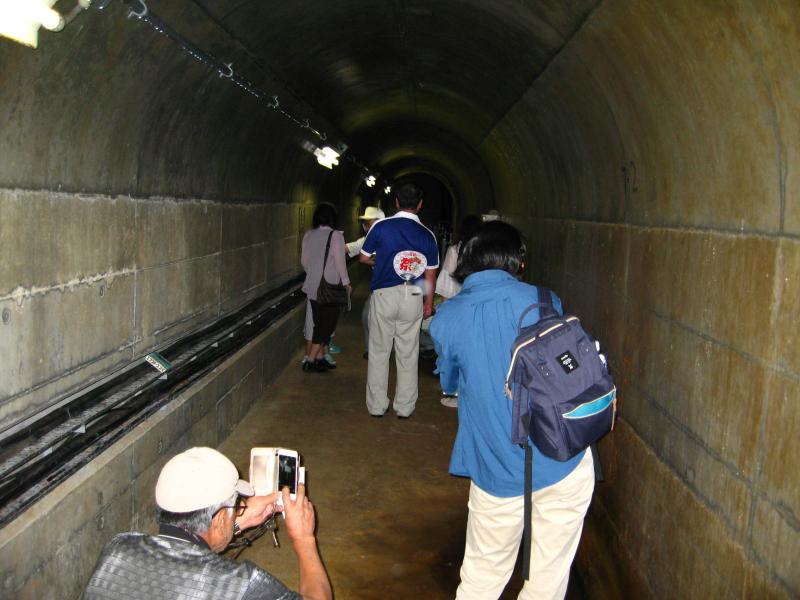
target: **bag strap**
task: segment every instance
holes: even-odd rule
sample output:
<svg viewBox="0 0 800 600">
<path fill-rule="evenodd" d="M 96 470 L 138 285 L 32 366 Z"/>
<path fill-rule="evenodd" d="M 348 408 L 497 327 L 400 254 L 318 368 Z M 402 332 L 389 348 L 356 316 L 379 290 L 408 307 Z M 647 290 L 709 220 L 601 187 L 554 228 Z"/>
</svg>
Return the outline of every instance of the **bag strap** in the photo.
<svg viewBox="0 0 800 600">
<path fill-rule="evenodd" d="M 320 279 L 320 285 L 324 277 L 324 273 L 326 266 L 330 248 L 332 236 L 334 232 L 333 229 L 329 235 L 327 240 L 324 257 L 323 262 L 322 273 Z M 341 277 L 340 280 L 341 282 Z"/>
<path fill-rule="evenodd" d="M 527 307 L 520 317 L 518 323 L 518 334 L 521 333 L 522 323 L 524 319 L 532 309 L 540 308 L 540 318 L 545 318 L 551 316 L 558 316 L 553 303 L 550 290 L 541 286 L 536 286 L 538 299 L 540 301 Z"/>
<path fill-rule="evenodd" d="M 532 448 L 529 441 L 525 446 L 524 502 L 523 551 L 523 580 L 528 581 L 530 577 L 530 566 L 532 535 L 532 491 L 533 465 Z M 540 318 L 545 318 L 551 316 L 558 316 L 553 303 L 550 290 L 541 286 L 536 286 L 538 302 L 528 307 L 521 315 L 518 324 L 518 333 L 521 332 L 523 320 L 532 309 L 540 308 Z"/>
<path fill-rule="evenodd" d="M 324 257 L 323 262 L 323 269 L 325 265 L 326 265 L 329 254 L 330 246 L 333 233 L 333 229 L 329 234 L 326 245 Z"/>
<path fill-rule="evenodd" d="M 528 581 L 530 574 L 530 564 L 532 533 L 532 451 L 530 443 L 525 444 L 525 465 L 524 488 L 524 509 L 523 544 L 522 548 L 523 554 L 523 572 L 522 574 L 524 581 Z M 596 444 L 591 444 L 589 450 L 592 454 L 596 481 L 604 481 L 604 475 L 600 464 L 598 450 Z"/>
<path fill-rule="evenodd" d="M 530 443 L 526 443 L 525 448 L 525 465 L 524 488 L 524 516 L 523 539 L 523 578 L 525 581 L 529 580 L 530 570 L 531 545 L 532 535 L 532 449 Z"/>
<path fill-rule="evenodd" d="M 592 454 L 595 476 L 595 480 L 599 482 L 605 481 L 604 475 L 600 461 L 599 452 L 598 448 L 597 443 L 590 444 L 590 450 Z"/>
</svg>

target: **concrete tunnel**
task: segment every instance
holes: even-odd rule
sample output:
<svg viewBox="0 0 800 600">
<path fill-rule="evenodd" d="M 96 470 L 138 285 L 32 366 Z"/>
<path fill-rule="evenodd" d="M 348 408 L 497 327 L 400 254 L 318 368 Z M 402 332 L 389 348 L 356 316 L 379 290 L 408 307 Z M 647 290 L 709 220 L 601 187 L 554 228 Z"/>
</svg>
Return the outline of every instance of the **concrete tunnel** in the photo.
<svg viewBox="0 0 800 600">
<path fill-rule="evenodd" d="M 552 287 L 605 348 L 620 392 L 616 429 L 599 444 L 607 481 L 598 484 L 575 565 L 587 598 L 776 598 L 800 596 L 800 335 L 797 322 L 800 305 L 800 6 L 796 1 L 547 0 L 215 1 L 150 2 L 97 0 L 58 32 L 40 30 L 36 50 L 0 37 L 0 432 L 4 494 L 21 471 L 62 445 L 52 434 L 66 421 L 71 441 L 81 437 L 72 402 L 100 401 L 112 378 L 144 373 L 143 357 L 190 338 L 239 311 L 288 292 L 299 274 L 299 242 L 317 202 L 335 202 L 347 237 L 357 233 L 356 214 L 366 205 L 388 204 L 382 187 L 411 178 L 421 182 L 431 200 L 429 219 L 453 226 L 464 214 L 496 211 L 525 233 L 530 247 L 527 279 Z M 57 477 L 35 484 L 25 502 L 7 500 L 0 536 L 2 598 L 77 598 L 105 541 L 117 532 L 152 527 L 154 479 L 167 458 L 191 445 L 221 445 L 300 350 L 303 307 L 296 302 L 206 372 L 169 394 L 99 448 L 81 448 Z M 215 62 L 204 62 L 148 22 L 153 15 Z M 344 151 L 332 170 L 321 167 L 310 150 L 327 145 Z M 452 597 L 455 587 L 445 587 L 418 597 Z M 74 3 L 61 0 L 53 7 L 66 15 Z M 369 172 L 379 179 L 372 189 L 363 182 Z M 446 457 L 436 476 L 446 480 Z"/>
</svg>

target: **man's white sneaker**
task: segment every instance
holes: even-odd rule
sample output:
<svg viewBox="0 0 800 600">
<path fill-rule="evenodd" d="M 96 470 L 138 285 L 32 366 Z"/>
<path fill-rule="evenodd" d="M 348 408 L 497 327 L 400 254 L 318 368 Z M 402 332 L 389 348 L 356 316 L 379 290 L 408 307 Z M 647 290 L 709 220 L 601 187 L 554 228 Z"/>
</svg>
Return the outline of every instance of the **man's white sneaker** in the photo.
<svg viewBox="0 0 800 600">
<path fill-rule="evenodd" d="M 440 402 L 443 406 L 451 408 L 457 408 L 458 404 L 458 398 L 457 394 L 449 395 L 451 394 L 446 394 L 441 398 Z"/>
</svg>

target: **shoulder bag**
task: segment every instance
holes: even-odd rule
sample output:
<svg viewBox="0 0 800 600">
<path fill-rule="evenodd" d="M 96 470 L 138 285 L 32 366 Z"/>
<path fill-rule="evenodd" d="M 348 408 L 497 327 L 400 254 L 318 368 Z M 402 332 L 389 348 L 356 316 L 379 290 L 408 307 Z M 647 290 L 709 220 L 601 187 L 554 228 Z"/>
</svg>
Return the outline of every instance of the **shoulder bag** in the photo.
<svg viewBox="0 0 800 600">
<path fill-rule="evenodd" d="M 347 288 L 340 283 L 336 284 L 332 284 L 326 281 L 324 274 L 328 258 L 333 231 L 331 231 L 327 241 L 323 263 L 322 273 L 316 296 L 316 301 L 320 304 L 328 306 L 336 306 L 343 309 L 349 306 L 349 296 Z"/>
</svg>

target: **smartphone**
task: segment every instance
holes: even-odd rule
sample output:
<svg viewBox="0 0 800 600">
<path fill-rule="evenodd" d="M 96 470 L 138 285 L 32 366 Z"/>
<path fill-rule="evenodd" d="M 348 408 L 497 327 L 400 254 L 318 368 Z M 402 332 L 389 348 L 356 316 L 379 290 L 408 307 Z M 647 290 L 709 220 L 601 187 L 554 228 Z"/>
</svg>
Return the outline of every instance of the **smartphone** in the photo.
<svg viewBox="0 0 800 600">
<path fill-rule="evenodd" d="M 277 449 L 276 488 L 279 491 L 288 486 L 290 493 L 290 498 L 295 501 L 299 477 L 299 467 L 298 454 L 295 450 L 281 449 Z"/>
</svg>

